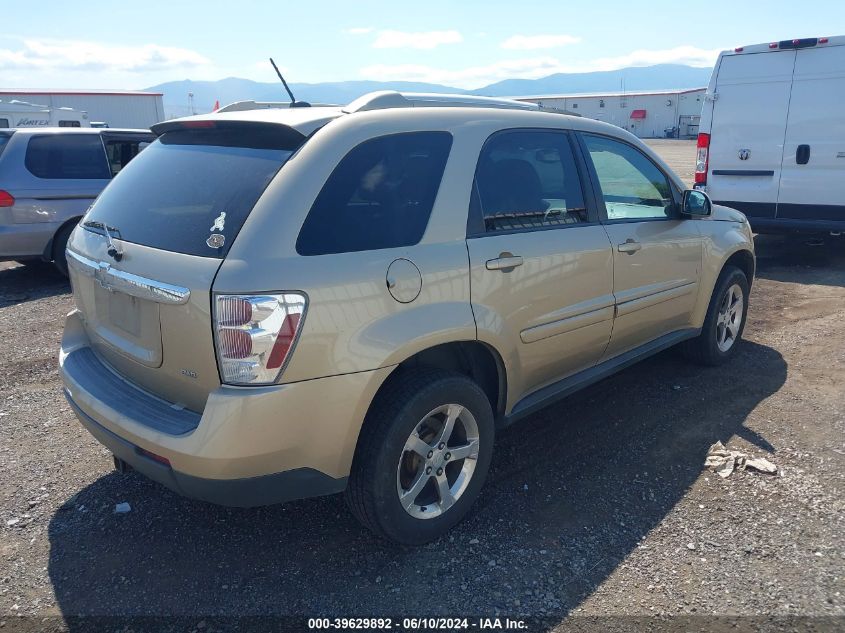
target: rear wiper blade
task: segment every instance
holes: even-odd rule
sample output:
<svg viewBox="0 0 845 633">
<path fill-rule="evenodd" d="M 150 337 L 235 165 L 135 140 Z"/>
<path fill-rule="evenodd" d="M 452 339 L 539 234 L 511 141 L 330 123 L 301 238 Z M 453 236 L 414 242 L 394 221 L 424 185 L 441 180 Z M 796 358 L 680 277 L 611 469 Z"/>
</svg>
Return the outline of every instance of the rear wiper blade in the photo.
<svg viewBox="0 0 845 633">
<path fill-rule="evenodd" d="M 123 257 L 123 253 L 113 241 L 110 230 L 119 235 L 119 229 L 114 227 L 110 227 L 104 223 L 96 221 L 86 221 L 83 226 L 102 230 L 107 239 L 108 247 L 107 253 L 117 262 L 121 261 Z"/>
</svg>

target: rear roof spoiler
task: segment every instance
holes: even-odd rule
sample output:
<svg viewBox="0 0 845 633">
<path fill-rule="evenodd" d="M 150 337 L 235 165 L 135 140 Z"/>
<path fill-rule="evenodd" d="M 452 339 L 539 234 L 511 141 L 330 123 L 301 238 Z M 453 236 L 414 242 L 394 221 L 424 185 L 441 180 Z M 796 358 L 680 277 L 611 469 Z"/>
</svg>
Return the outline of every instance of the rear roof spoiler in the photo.
<svg viewBox="0 0 845 633">
<path fill-rule="evenodd" d="M 276 147 L 298 147 L 307 139 L 306 135 L 290 126 L 281 123 L 265 121 L 231 120 L 216 118 L 203 119 L 199 118 L 185 118 L 166 121 L 152 125 L 151 130 L 156 136 L 175 131 L 186 131 L 195 132 L 199 135 L 204 132 L 213 135 L 217 132 L 234 132 L 245 135 L 257 134 L 267 137 L 268 145 Z"/>
</svg>

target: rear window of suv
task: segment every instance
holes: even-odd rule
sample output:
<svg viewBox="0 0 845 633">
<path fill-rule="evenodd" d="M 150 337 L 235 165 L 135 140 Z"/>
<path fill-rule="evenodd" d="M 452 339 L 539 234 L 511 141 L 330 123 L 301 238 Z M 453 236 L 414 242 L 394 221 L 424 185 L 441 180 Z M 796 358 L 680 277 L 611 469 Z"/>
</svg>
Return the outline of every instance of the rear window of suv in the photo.
<svg viewBox="0 0 845 633">
<path fill-rule="evenodd" d="M 83 220 L 85 228 L 101 233 L 106 225 L 112 237 L 154 248 L 204 257 L 224 257 L 253 207 L 275 175 L 301 142 L 300 138 L 281 128 L 263 128 L 254 131 L 201 129 L 169 131 L 141 152 L 120 172 L 103 192 Z"/>
<path fill-rule="evenodd" d="M 332 173 L 316 199 L 301 229 L 296 246 L 300 255 L 318 255 L 410 246 L 419 242 L 427 226 L 451 147 L 452 137 L 448 132 L 412 132 L 374 138 L 357 146 L 344 157 Z"/>
</svg>

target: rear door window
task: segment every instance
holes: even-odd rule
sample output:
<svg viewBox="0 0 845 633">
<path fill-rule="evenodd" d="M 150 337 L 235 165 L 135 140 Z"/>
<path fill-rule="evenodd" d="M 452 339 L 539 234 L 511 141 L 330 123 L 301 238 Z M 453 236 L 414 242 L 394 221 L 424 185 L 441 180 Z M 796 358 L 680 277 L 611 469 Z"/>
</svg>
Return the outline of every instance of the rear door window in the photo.
<svg viewBox="0 0 845 633">
<path fill-rule="evenodd" d="M 253 207 L 277 172 L 301 143 L 302 137 L 276 125 L 247 132 L 240 130 L 180 130 L 167 132 L 131 160 L 102 193 L 83 220 L 86 229 L 101 233 L 106 226 L 112 236 L 126 241 L 169 251 L 208 257 L 224 257 Z"/>
<path fill-rule="evenodd" d="M 408 246 L 418 243 L 423 236 L 435 201 L 452 143 L 452 136 L 446 132 L 412 132 L 374 138 L 359 145 L 346 155 L 331 174 L 315 201 L 304 223 L 297 240 L 297 251 L 302 255 L 315 255 L 372 250 Z"/>
<path fill-rule="evenodd" d="M 29 141 L 25 157 L 26 168 L 37 177 L 45 179 L 107 179 L 111 177 L 102 142 L 98 134 L 50 134 L 32 136 Z"/>
<path fill-rule="evenodd" d="M 8 118 L 0 118 L 0 128 L 5 129 L 6 129 L 10 127 Z"/>
<path fill-rule="evenodd" d="M 556 131 L 513 130 L 496 134 L 485 144 L 478 163 L 471 203 L 473 217 L 480 211 L 486 232 L 529 230 L 584 223 L 589 221 L 568 134 Z"/>
</svg>

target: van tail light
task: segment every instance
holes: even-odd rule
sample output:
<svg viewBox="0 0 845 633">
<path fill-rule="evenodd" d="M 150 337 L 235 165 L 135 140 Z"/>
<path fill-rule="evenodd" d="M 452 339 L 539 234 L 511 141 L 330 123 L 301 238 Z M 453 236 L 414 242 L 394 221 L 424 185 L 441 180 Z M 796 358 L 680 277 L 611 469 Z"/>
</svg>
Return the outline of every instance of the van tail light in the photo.
<svg viewBox="0 0 845 633">
<path fill-rule="evenodd" d="M 305 295 L 293 291 L 277 294 L 247 295 L 215 295 L 214 308 L 214 326 L 218 365 L 222 382 L 234 385 L 268 385 L 277 381 L 286 364 L 303 324 L 307 302 Z"/>
<path fill-rule="evenodd" d="M 696 167 L 694 181 L 695 185 L 705 185 L 707 181 L 707 174 L 709 163 L 709 154 L 710 134 L 704 133 L 699 133 L 697 143 Z"/>
<path fill-rule="evenodd" d="M 9 207 L 14 206 L 15 202 L 15 198 L 11 194 L 4 190 L 0 190 L 0 207 Z"/>
</svg>

